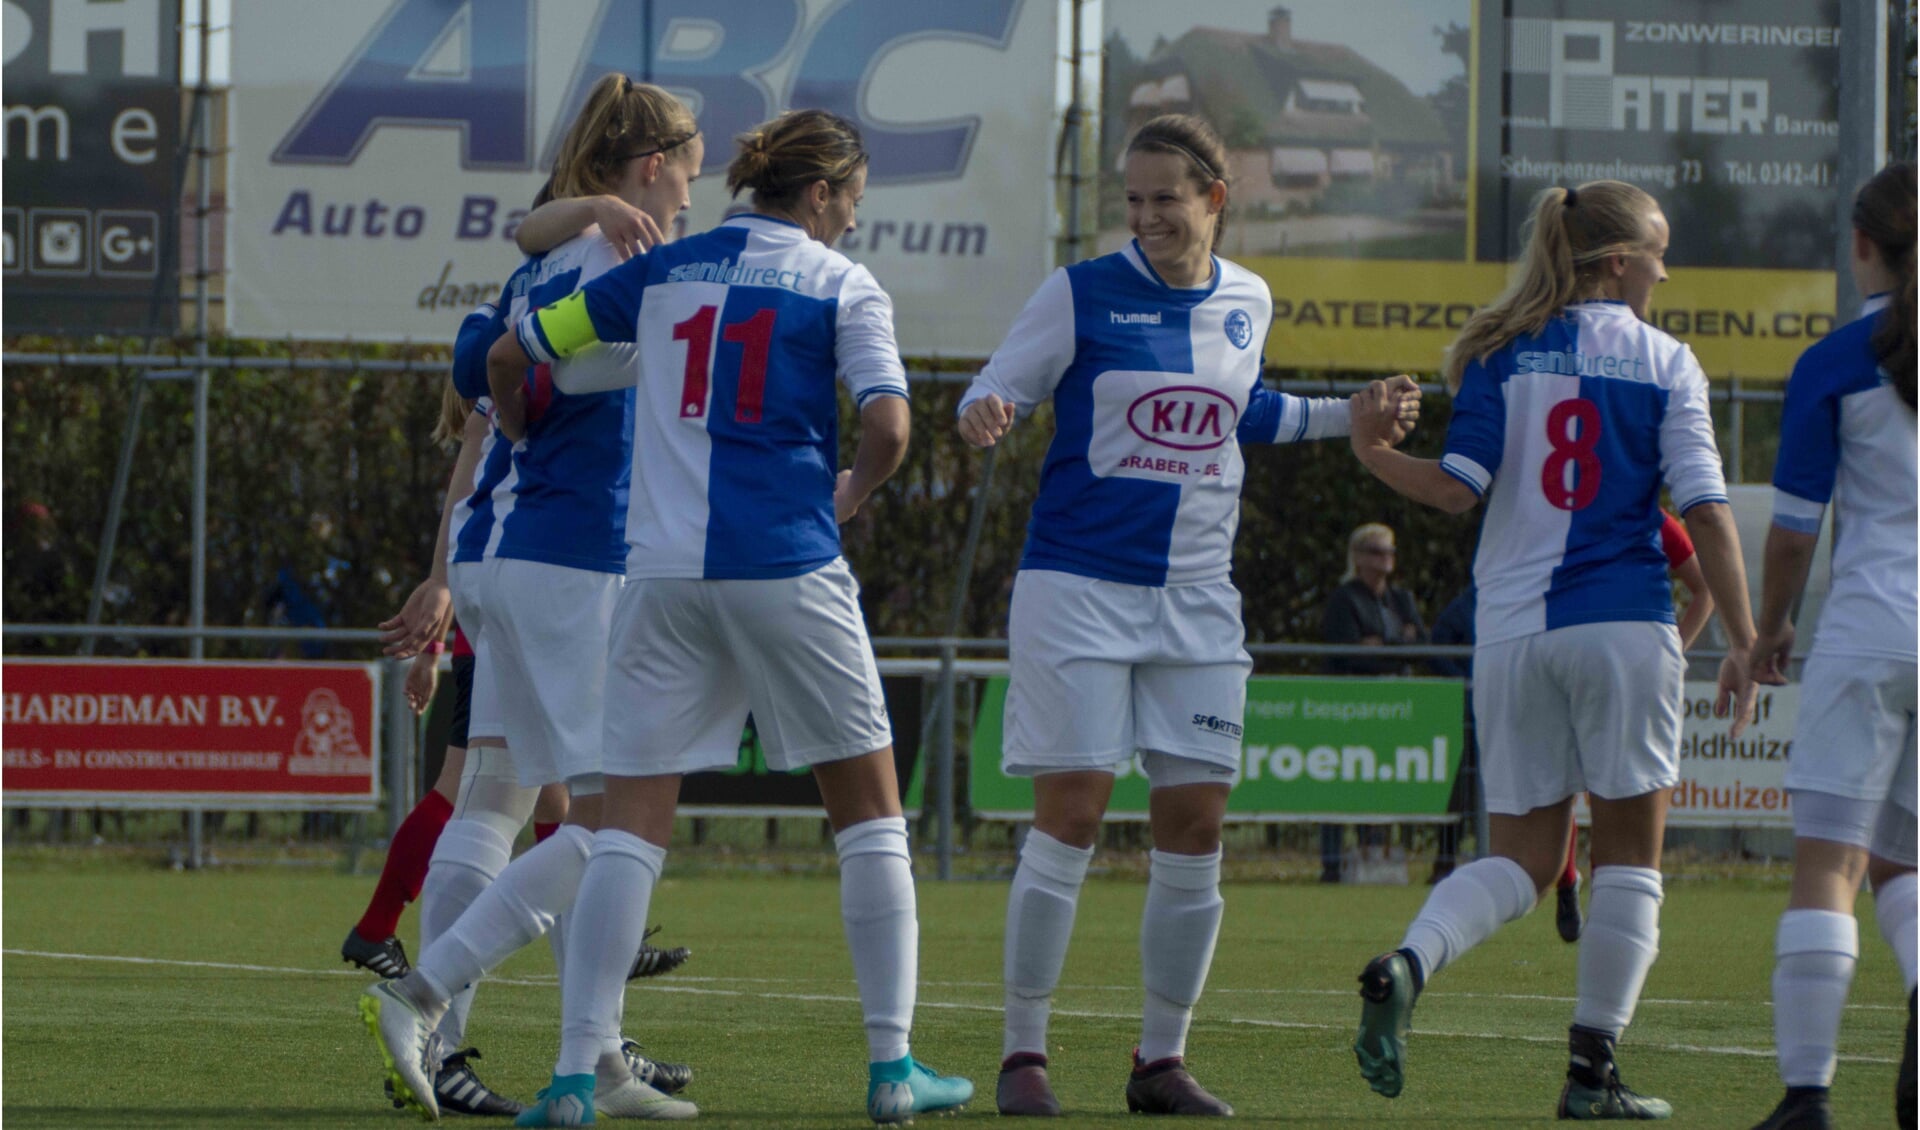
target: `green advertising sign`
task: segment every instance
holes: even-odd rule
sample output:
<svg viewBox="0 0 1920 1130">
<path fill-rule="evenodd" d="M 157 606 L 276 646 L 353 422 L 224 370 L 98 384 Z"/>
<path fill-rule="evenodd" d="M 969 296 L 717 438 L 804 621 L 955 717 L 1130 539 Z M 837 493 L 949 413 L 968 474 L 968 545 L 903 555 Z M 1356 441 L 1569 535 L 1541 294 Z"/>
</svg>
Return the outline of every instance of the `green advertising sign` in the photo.
<svg viewBox="0 0 1920 1130">
<path fill-rule="evenodd" d="M 1445 815 L 1462 749 L 1464 690 L 1460 681 L 1437 679 L 1262 678 L 1249 679 L 1240 779 L 1229 800 L 1229 820 L 1283 820 L 1359 816 L 1406 820 Z M 1008 680 L 997 676 L 987 681 L 971 748 L 970 797 L 974 814 L 986 819 L 1031 819 L 1031 782 L 1001 773 L 1002 718 Z M 1147 813 L 1148 784 L 1136 761 L 1118 776 L 1108 817 L 1138 819 Z"/>
</svg>

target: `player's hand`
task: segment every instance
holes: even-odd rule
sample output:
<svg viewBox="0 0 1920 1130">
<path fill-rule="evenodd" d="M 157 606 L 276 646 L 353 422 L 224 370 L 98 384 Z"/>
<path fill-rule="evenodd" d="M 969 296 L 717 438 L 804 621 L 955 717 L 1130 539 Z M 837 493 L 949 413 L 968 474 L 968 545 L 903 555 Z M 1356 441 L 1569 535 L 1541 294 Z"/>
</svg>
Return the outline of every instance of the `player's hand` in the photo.
<svg viewBox="0 0 1920 1130">
<path fill-rule="evenodd" d="M 590 198 L 589 204 L 594 220 L 620 260 L 624 261 L 657 245 L 666 242 L 666 237 L 652 217 L 616 195 L 601 195 Z"/>
<path fill-rule="evenodd" d="M 1732 647 L 1720 666 L 1714 712 L 1716 717 L 1730 717 L 1729 738 L 1738 739 L 1753 717 L 1757 688 L 1752 672 L 1754 652 L 1749 648 Z"/>
<path fill-rule="evenodd" d="M 444 580 L 430 577 L 415 588 L 400 612 L 394 617 L 379 624 L 384 655 L 398 659 L 412 659 L 428 644 L 443 637 L 452 614 L 452 605 L 450 592 Z"/>
<path fill-rule="evenodd" d="M 1350 443 L 1357 452 L 1372 447 L 1391 447 L 1404 437 L 1407 428 L 1401 424 L 1404 394 L 1400 387 L 1390 388 L 1387 381 L 1374 381 L 1350 398 Z M 1417 399 L 1413 410 L 1417 417 Z M 1396 378 L 1397 382 L 1411 378 Z"/>
<path fill-rule="evenodd" d="M 837 524 L 845 524 L 855 516 L 859 508 L 865 502 L 865 497 L 855 497 L 851 486 L 852 470 L 841 470 L 836 479 L 833 497 Z"/>
<path fill-rule="evenodd" d="M 1757 683 L 1775 686 L 1784 685 L 1788 682 L 1787 673 L 1795 636 L 1794 626 L 1789 623 L 1774 631 L 1762 631 L 1756 640 L 1752 652 L 1754 664 L 1754 678 Z"/>
<path fill-rule="evenodd" d="M 423 652 L 415 657 L 406 676 L 403 689 L 409 706 L 416 714 L 422 713 L 433 698 L 438 678 L 438 654 Z"/>
<path fill-rule="evenodd" d="M 1387 395 L 1396 413 L 1390 435 L 1390 443 L 1396 447 L 1414 430 L 1420 413 L 1421 393 L 1417 380 L 1402 373 L 1384 382 Z"/>
<path fill-rule="evenodd" d="M 1016 406 L 994 394 L 990 393 L 971 404 L 960 415 L 958 429 L 963 439 L 970 445 L 983 448 L 993 446 L 1009 431 L 1016 417 Z"/>
</svg>

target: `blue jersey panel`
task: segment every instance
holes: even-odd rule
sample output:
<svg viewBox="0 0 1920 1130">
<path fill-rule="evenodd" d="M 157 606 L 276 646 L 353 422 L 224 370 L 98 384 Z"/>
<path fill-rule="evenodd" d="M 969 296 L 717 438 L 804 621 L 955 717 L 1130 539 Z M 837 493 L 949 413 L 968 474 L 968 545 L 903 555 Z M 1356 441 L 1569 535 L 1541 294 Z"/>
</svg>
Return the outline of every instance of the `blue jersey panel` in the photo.
<svg viewBox="0 0 1920 1130">
<path fill-rule="evenodd" d="M 1865 316 L 1837 329 L 1801 354 L 1787 386 L 1779 450 L 1772 485 L 1799 498 L 1823 504 L 1831 500 L 1841 455 L 1840 407 L 1844 397 L 1877 388 L 1882 381 L 1870 341 L 1877 319 Z"/>
<path fill-rule="evenodd" d="M 491 495 L 513 474 L 514 462 L 511 449 L 496 433 L 488 447 L 477 470 L 472 491 L 465 501 L 471 516 L 452 535 L 454 542 L 451 560 L 455 562 L 477 562 L 484 559 L 494 536 L 496 518 Z"/>
<path fill-rule="evenodd" d="M 1598 435 L 1589 446 L 1583 433 L 1576 442 L 1591 447 L 1600 467 L 1598 492 L 1590 504 L 1572 513 L 1563 560 L 1553 571 L 1545 596 L 1547 628 L 1621 620 L 1674 621 L 1667 563 L 1659 541 L 1661 472 L 1659 429 L 1667 409 L 1668 390 L 1653 384 L 1601 377 L 1581 377 L 1580 397 L 1598 408 Z"/>
<path fill-rule="evenodd" d="M 483 306 L 468 314 L 458 331 L 453 355 L 452 378 L 456 391 L 464 398 L 474 400 L 489 395 L 487 355 L 495 340 L 506 331 L 507 300 L 504 295 L 492 308 Z"/>
</svg>

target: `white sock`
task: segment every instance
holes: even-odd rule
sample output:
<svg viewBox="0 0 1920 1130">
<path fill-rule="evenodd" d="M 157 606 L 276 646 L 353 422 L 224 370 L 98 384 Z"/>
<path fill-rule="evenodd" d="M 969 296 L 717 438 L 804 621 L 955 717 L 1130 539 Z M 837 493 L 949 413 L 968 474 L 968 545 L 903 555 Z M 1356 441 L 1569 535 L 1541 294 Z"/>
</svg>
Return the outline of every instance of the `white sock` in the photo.
<svg viewBox="0 0 1920 1130">
<path fill-rule="evenodd" d="M 604 1056 L 618 1054 L 625 982 L 644 934 L 652 894 L 663 868 L 667 850 L 620 829 L 602 829 L 592 837 L 592 851 L 568 925 L 568 951 L 562 985 L 561 1051 L 554 1071 L 558 1076 L 593 1072 Z"/>
<path fill-rule="evenodd" d="M 423 954 L 457 921 L 510 862 L 512 845 L 494 826 L 479 820 L 455 819 L 448 822 L 435 846 L 420 897 L 420 949 Z M 474 984 L 458 986 L 439 1027 L 446 1052 L 459 1049 L 474 994 Z"/>
<path fill-rule="evenodd" d="M 1858 954 L 1857 922 L 1852 915 L 1823 910 L 1791 909 L 1782 915 L 1777 932 L 1776 963 L 1772 984 L 1777 1055 L 1782 1081 L 1789 1087 L 1830 1087 L 1835 1070 L 1837 1037 Z"/>
<path fill-rule="evenodd" d="M 482 975 L 550 929 L 556 916 L 572 906 L 593 840 L 592 833 L 576 825 L 563 825 L 553 835 L 509 864 L 461 918 L 422 955 L 415 968 L 446 1000 L 462 985 L 478 980 Z"/>
<path fill-rule="evenodd" d="M 1222 852 L 1218 849 L 1205 856 L 1181 855 L 1156 850 L 1150 851 L 1150 874 L 1142 921 L 1141 950 L 1145 996 L 1142 1033 L 1138 1054 L 1143 1064 L 1183 1055 L 1193 1008 L 1204 986 L 1216 944 L 1224 906 L 1219 887 Z"/>
<path fill-rule="evenodd" d="M 1579 943 L 1577 1000 L 1573 1015 L 1574 1025 L 1612 1034 L 1617 1039 L 1630 1022 L 1647 975 L 1659 951 L 1659 909 L 1663 900 L 1662 876 L 1657 869 L 1614 865 L 1595 868 L 1591 875 L 1591 892 L 1586 923 Z"/>
<path fill-rule="evenodd" d="M 1916 920 L 1920 915 L 1920 883 L 1913 872 L 1907 872 L 1881 885 L 1875 892 L 1876 918 L 1882 935 L 1894 951 L 1903 975 L 1906 990 L 1911 993 L 1916 987 L 1916 943 L 1920 936 L 1916 928 Z"/>
<path fill-rule="evenodd" d="M 1003 1058 L 1020 1052 L 1045 1055 L 1051 995 L 1057 985 L 1072 931 L 1078 898 L 1094 848 L 1075 848 L 1033 827 L 1026 836 L 1009 895 L 1004 951 L 1004 1007 Z"/>
<path fill-rule="evenodd" d="M 909 1054 L 909 1037 L 916 998 L 918 922 L 906 820 L 901 816 L 864 821 L 841 830 L 834 836 L 839 862 L 842 918 L 862 1003 L 870 1063 L 892 1062 Z"/>
<path fill-rule="evenodd" d="M 1528 913 L 1538 900 L 1533 881 L 1515 860 L 1500 856 L 1489 856 L 1461 866 L 1435 886 L 1404 938 L 1401 946 L 1416 954 L 1422 967 L 1422 977 L 1427 980 L 1507 923 Z"/>
</svg>

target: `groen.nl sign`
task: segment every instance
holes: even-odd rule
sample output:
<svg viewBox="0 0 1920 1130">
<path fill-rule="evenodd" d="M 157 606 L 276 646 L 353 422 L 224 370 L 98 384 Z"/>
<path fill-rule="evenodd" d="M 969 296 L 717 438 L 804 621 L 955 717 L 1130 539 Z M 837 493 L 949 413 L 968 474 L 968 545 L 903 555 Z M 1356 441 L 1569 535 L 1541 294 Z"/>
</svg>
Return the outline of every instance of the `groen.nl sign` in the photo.
<svg viewBox="0 0 1920 1130">
<path fill-rule="evenodd" d="M 1458 770 L 1462 743 L 1464 691 L 1461 682 L 1437 679 L 1357 679 L 1264 677 L 1249 679 L 1240 778 L 1229 799 L 1229 819 L 1291 819 L 1325 815 L 1429 817 L 1444 815 Z M 970 796 L 975 816 L 991 819 L 1024 819 L 1032 816 L 1031 782 L 1000 772 L 1003 711 L 1008 680 L 997 676 L 986 683 L 971 749 Z M 1136 762 L 1118 775 L 1109 816 L 1136 817 L 1146 814 L 1148 785 Z"/>
</svg>

